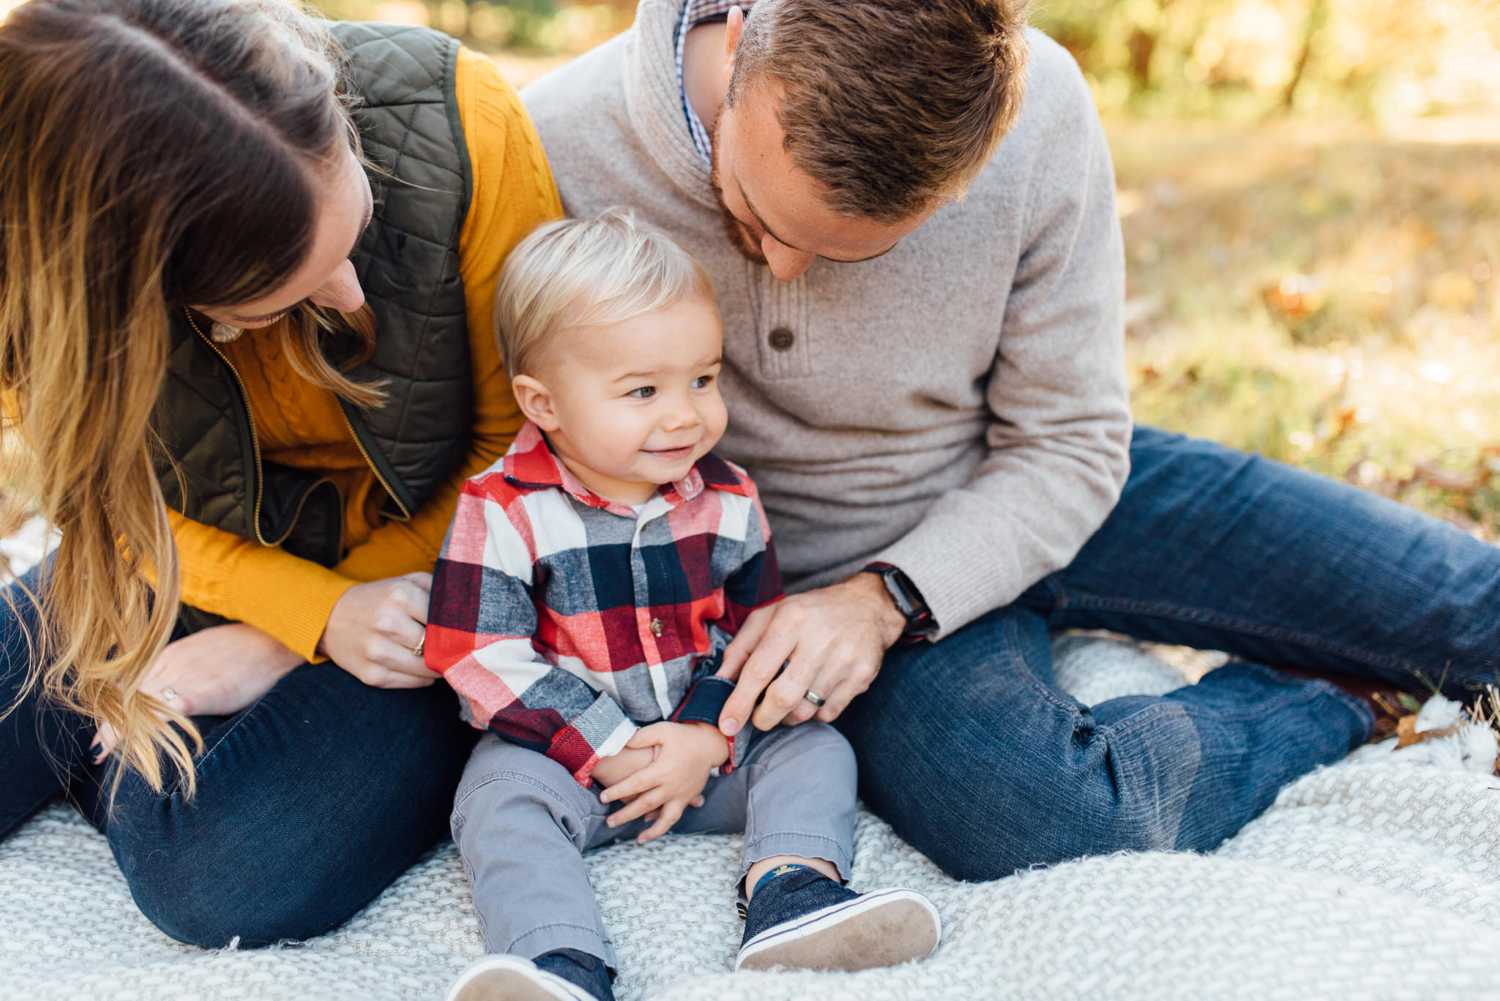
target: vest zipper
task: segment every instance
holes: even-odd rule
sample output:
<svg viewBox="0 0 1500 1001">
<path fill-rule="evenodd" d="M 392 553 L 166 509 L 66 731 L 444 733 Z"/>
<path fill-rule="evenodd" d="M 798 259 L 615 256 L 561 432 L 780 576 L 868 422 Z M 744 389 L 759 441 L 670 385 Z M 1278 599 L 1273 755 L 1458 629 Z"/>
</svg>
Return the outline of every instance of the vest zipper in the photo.
<svg viewBox="0 0 1500 1001">
<path fill-rule="evenodd" d="M 350 435 L 366 462 L 387 495 L 400 511 L 404 520 L 409 521 L 411 517 L 411 513 L 391 488 L 362 442 L 347 412 L 341 406 L 340 411 Z"/>
<path fill-rule="evenodd" d="M 198 337 L 211 347 L 232 374 L 242 397 L 254 455 L 255 497 L 252 527 L 258 542 L 265 547 L 279 546 L 293 531 L 309 496 L 319 487 L 326 483 L 333 485 L 337 494 L 341 495 L 335 483 L 327 478 L 319 478 L 304 490 L 296 508 L 288 520 L 286 531 L 274 540 L 267 540 L 261 530 L 261 514 L 264 480 L 260 448 L 248 392 L 234 365 L 223 351 L 209 338 L 203 335 L 194 322 L 193 328 Z M 341 504 L 338 525 L 341 552 L 344 514 Z"/>
<path fill-rule="evenodd" d="M 337 486 L 331 479 L 324 477 L 316 480 L 305 489 L 300 496 L 296 507 L 287 521 L 287 529 L 279 536 L 268 544 L 278 546 L 288 538 L 295 529 L 308 499 L 320 486 L 327 484 L 334 487 L 335 495 L 340 498 L 339 511 L 339 517 L 337 521 L 339 547 L 338 552 L 342 553 L 342 540 L 344 511 L 342 501 L 342 495 Z"/>
<path fill-rule="evenodd" d="M 215 352 L 231 373 L 238 387 L 245 409 L 254 455 L 255 497 L 252 528 L 259 543 L 266 546 L 279 545 L 292 531 L 309 494 L 322 483 L 331 481 L 322 479 L 312 484 L 304 494 L 288 524 L 288 529 L 278 540 L 267 541 L 261 531 L 260 523 L 263 483 L 261 453 L 248 392 L 234 365 L 223 351 L 193 323 L 188 317 L 196 335 Z M 347 413 L 340 405 L 340 413 L 352 439 L 371 471 L 406 520 L 410 520 L 411 514 L 389 485 L 361 441 Z M 341 538 L 344 525 L 341 518 L 339 525 Z"/>
<path fill-rule="evenodd" d="M 262 504 L 263 476 L 261 453 L 248 392 L 236 369 L 225 353 L 207 336 L 198 327 L 189 314 L 188 319 L 196 335 L 215 352 L 231 373 L 239 390 L 244 407 L 252 444 L 254 463 L 255 490 L 252 529 L 258 542 L 264 546 L 271 546 L 277 544 L 266 540 L 261 531 L 260 517 Z"/>
</svg>

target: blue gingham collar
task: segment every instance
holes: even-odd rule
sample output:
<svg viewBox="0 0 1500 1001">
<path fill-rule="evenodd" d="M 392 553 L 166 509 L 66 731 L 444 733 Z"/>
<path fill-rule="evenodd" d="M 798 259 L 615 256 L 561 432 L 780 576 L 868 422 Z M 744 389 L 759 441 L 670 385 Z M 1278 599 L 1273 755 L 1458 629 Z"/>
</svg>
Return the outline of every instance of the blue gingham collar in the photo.
<svg viewBox="0 0 1500 1001">
<path fill-rule="evenodd" d="M 695 148 L 705 164 L 711 164 L 711 141 L 707 129 L 688 101 L 685 91 L 684 64 L 685 40 L 690 30 L 701 23 L 726 17 L 731 7 L 738 5 L 748 13 L 754 0 L 686 0 L 678 23 L 675 46 L 676 68 L 681 103 L 689 133 Z"/>
</svg>

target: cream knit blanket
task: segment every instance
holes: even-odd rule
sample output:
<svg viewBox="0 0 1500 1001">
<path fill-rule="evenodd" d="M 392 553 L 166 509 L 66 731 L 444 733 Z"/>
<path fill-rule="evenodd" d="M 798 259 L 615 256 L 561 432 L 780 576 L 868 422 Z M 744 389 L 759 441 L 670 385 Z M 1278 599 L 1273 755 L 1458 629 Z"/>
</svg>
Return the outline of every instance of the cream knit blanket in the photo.
<svg viewBox="0 0 1500 1001">
<path fill-rule="evenodd" d="M 726 883 L 738 856 L 737 836 L 669 837 L 646 847 L 616 846 L 590 856 L 591 872 L 622 959 L 618 998 L 861 1001 L 963 998 L 1251 998 L 1255 999 L 1500 997 L 1500 780 L 1463 769 L 1462 753 L 1417 755 L 1376 745 L 1288 787 L 1269 811 L 1211 855 L 1152 853 L 1093 858 L 981 885 L 951 881 L 868 813 L 859 817 L 855 886 L 910 885 L 930 895 L 941 911 L 946 933 L 939 954 L 925 963 L 861 974 L 729 973 L 740 930 Z M 275 1001 L 440 999 L 450 978 L 481 949 L 457 854 L 448 845 L 432 853 L 344 928 L 306 944 L 270 950 L 206 952 L 172 943 L 137 912 L 102 837 L 62 806 L 46 809 L 0 847 L 0 999 Z M 1086 702 L 1129 692 L 1162 692 L 1182 682 L 1171 668 L 1123 643 L 1072 638 L 1059 641 L 1059 680 Z"/>
</svg>

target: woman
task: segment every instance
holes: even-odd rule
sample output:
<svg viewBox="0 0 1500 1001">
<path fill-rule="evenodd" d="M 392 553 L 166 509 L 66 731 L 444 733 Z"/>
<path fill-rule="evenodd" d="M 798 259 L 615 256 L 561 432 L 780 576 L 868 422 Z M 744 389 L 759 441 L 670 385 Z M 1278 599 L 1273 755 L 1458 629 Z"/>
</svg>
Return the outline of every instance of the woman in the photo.
<svg viewBox="0 0 1500 1001">
<path fill-rule="evenodd" d="M 427 30 L 320 24 L 279 0 L 30 0 L 0 25 L 0 386 L 11 418 L 2 435 L 10 476 L 62 533 L 56 556 L 10 591 L 0 615 L 0 747 L 0 837 L 57 794 L 70 795 L 106 835 L 141 910 L 169 936 L 206 947 L 314 936 L 348 919 L 444 834 L 451 796 L 474 735 L 421 658 L 430 570 L 463 480 L 502 454 L 519 421 L 488 326 L 494 280 L 508 248 L 560 207 L 541 147 L 516 97 L 489 63 Z"/>
</svg>

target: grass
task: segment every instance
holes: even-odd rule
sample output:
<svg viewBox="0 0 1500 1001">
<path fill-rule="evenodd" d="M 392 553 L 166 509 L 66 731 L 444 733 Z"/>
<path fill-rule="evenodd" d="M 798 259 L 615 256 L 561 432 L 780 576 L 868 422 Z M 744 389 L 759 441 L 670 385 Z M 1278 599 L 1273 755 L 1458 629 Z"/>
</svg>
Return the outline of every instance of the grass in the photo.
<svg viewBox="0 0 1500 1001">
<path fill-rule="evenodd" d="M 1129 360 L 1136 419 L 1256 451 L 1403 500 L 1490 540 L 1500 535 L 1500 255 L 1500 191 L 1492 187 L 1500 161 L 1489 122 L 1457 128 L 1431 123 L 1394 137 L 1358 127 L 1243 126 L 1119 123 L 1111 125 L 1129 270 Z"/>
</svg>

